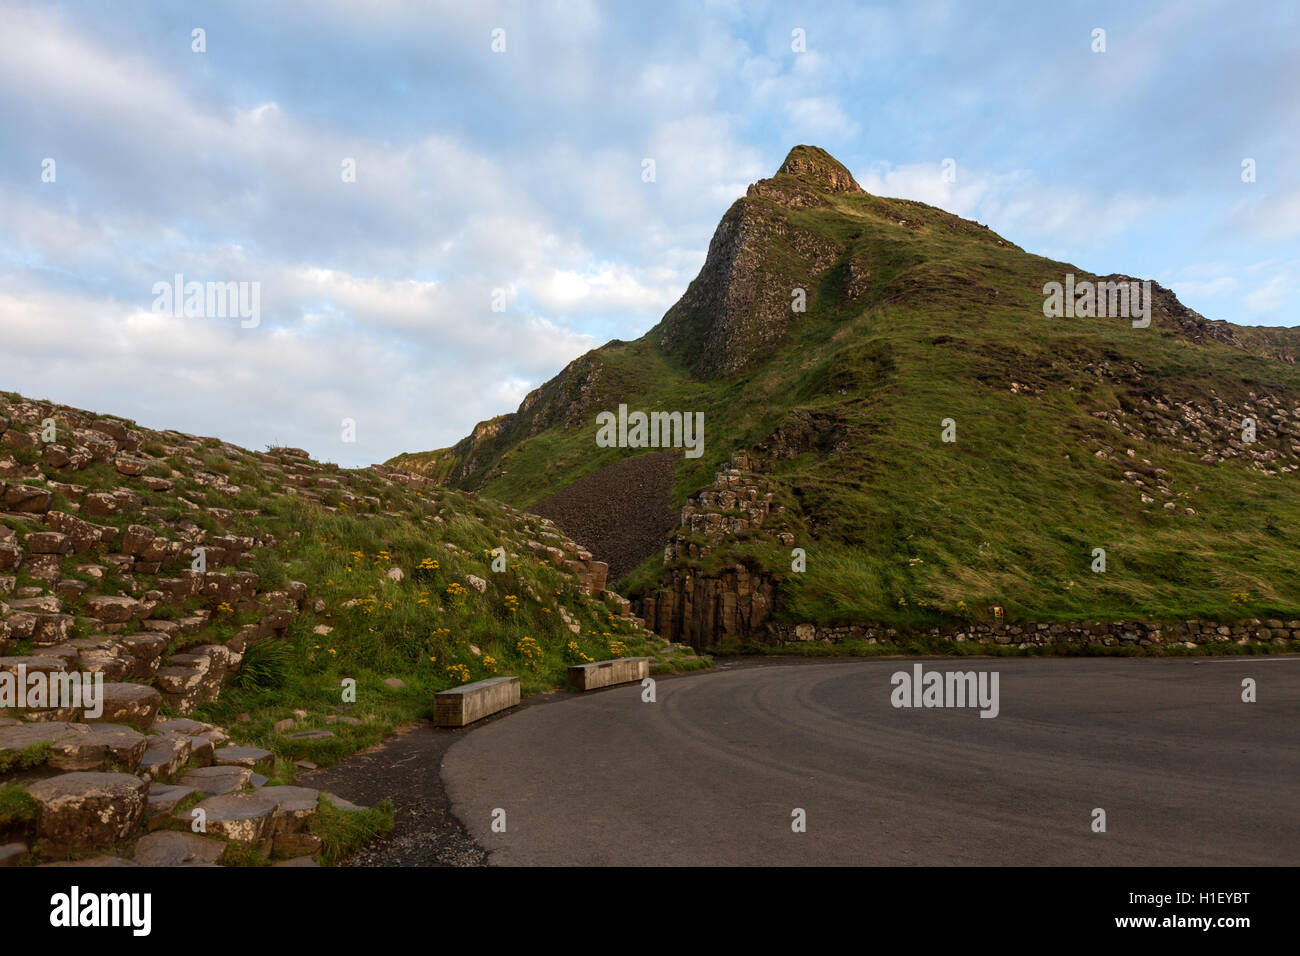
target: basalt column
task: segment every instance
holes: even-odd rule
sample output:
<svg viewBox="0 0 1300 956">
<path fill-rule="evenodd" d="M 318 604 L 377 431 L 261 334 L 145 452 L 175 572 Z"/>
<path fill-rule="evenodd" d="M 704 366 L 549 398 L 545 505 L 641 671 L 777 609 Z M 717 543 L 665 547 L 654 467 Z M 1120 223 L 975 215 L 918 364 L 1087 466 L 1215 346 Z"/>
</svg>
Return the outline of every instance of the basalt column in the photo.
<svg viewBox="0 0 1300 956">
<path fill-rule="evenodd" d="M 751 571 L 742 564 L 708 574 L 695 570 L 676 570 L 668 587 L 649 592 L 636 603 L 647 627 L 669 640 L 687 643 L 698 650 L 726 641 L 761 641 L 767 638 L 767 626 L 775 601 L 775 582 L 768 574 Z"/>
</svg>

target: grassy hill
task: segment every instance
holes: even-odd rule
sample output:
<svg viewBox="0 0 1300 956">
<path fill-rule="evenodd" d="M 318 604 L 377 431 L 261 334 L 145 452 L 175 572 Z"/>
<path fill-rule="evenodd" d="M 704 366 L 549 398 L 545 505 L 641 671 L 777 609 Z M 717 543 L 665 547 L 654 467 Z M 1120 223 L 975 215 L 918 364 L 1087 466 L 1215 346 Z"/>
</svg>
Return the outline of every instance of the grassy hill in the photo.
<svg viewBox="0 0 1300 956">
<path fill-rule="evenodd" d="M 471 493 L 433 486 L 427 479 L 381 467 L 348 471 L 285 447 L 253 452 L 213 439 L 143 428 L 127 420 L 0 392 L 0 674 L 103 673 L 107 703 L 99 716 L 82 708 L 0 700 L 0 863 L 35 862 L 103 851 L 129 856 L 145 829 L 187 832 L 189 822 L 176 816 L 214 791 L 195 792 L 197 771 L 237 777 L 230 788 L 246 808 L 245 827 L 196 850 L 227 862 L 264 864 L 273 850 L 265 799 L 297 805 L 304 791 L 276 789 L 293 782 L 300 760 L 323 766 L 375 743 L 401 723 L 432 716 L 436 691 L 495 675 L 517 674 L 525 694 L 563 686 L 569 664 L 644 653 L 658 672 L 705 666 L 708 662 L 647 632 L 619 595 L 604 590 L 604 567 L 545 520 Z M 330 862 L 392 821 L 379 810 L 342 812 L 324 797 L 312 814 L 320 843 L 275 831 L 297 853 Z M 142 854 L 175 851 L 158 836 Z"/>
<path fill-rule="evenodd" d="M 1045 283 L 1107 279 L 1024 251 L 986 228 L 921 203 L 869 196 L 833 158 L 812 147 L 797 147 L 775 177 L 758 183 L 723 216 L 700 275 L 657 325 L 635 342 L 612 342 L 583 356 L 526 399 L 519 411 L 484 424 L 451 450 L 400 456 L 390 462 L 525 508 L 637 451 L 595 446 L 595 415 L 618 408 L 704 412 L 705 455 L 681 461 L 673 476 L 673 500 L 682 505 L 741 449 L 752 451 L 779 509 L 773 522 L 711 542 L 707 556 L 662 563 L 658 546 L 622 584 L 631 593 L 650 592 L 683 567 L 706 570 L 741 562 L 777 578 L 780 620 L 920 627 L 962 620 L 995 604 L 1022 620 L 1300 617 L 1300 504 L 1293 471 L 1300 466 L 1300 330 L 1246 328 L 1205 320 L 1155 283 L 1151 327 L 1135 329 L 1128 318 L 1046 318 Z M 807 552 L 807 571 L 791 572 L 791 548 L 775 534 L 790 534 Z M 1091 570 L 1097 547 L 1106 551 L 1106 572 Z M 955 422 L 956 442 L 940 440 L 945 419 Z M 806 294 L 806 312 L 791 309 L 795 289 Z M 1247 418 L 1255 421 L 1255 442 L 1241 440 Z"/>
</svg>

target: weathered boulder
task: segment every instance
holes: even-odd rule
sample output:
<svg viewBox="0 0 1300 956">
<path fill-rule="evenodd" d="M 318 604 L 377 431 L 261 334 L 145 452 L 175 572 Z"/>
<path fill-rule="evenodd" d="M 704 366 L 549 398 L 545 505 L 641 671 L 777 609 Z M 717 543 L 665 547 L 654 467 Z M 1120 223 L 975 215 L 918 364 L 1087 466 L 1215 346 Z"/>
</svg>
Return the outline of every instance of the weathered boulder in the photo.
<svg viewBox="0 0 1300 956">
<path fill-rule="evenodd" d="M 72 549 L 71 541 L 67 535 L 57 532 L 50 531 L 48 532 L 34 532 L 28 535 L 25 540 L 24 545 L 29 553 L 38 554 L 62 555 L 71 553 Z"/>
<path fill-rule="evenodd" d="M 62 511 L 50 511 L 46 517 L 46 524 L 54 531 L 66 535 L 70 541 L 72 553 L 81 554 L 101 542 L 102 531 L 95 525 Z"/>
<path fill-rule="evenodd" d="M 113 463 L 116 470 L 121 474 L 127 476 L 139 476 L 148 468 L 149 462 L 145 460 L 124 455 L 120 455 L 115 458 Z"/>
</svg>

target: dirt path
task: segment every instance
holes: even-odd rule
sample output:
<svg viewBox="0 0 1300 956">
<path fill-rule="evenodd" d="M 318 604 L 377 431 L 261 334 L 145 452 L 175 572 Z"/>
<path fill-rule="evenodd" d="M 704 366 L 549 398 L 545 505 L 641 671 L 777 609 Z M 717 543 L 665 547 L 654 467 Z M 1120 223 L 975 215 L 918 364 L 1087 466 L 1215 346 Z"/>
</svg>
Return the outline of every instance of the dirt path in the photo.
<svg viewBox="0 0 1300 956">
<path fill-rule="evenodd" d="M 452 812 L 441 778 L 442 760 L 447 748 L 475 729 L 492 723 L 524 708 L 571 695 L 559 692 L 529 696 L 516 708 L 462 729 L 437 728 L 424 721 L 405 725 L 373 747 L 353 755 L 331 767 L 298 774 L 296 784 L 326 790 L 362 806 L 370 806 L 386 798 L 392 800 L 395 810 L 394 829 L 389 835 L 352 854 L 342 865 L 359 867 L 416 866 L 486 866 L 486 853 L 476 844 Z"/>
</svg>

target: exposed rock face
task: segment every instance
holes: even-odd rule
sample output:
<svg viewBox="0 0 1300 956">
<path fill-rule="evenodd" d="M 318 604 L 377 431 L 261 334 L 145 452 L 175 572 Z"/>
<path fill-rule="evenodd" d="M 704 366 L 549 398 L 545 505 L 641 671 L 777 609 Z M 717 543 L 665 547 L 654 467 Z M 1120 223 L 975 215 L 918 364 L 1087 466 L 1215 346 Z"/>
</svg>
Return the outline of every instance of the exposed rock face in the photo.
<svg viewBox="0 0 1300 956">
<path fill-rule="evenodd" d="M 1018 519 L 990 502 L 1032 502 L 1042 486 L 1039 467 L 1064 487 L 1086 488 L 1098 499 L 1089 513 L 1059 494 L 1050 517 L 1064 529 L 1079 515 L 1132 515 L 1150 529 L 1176 520 L 1191 538 L 1218 518 L 1226 529 L 1237 518 L 1216 514 L 1196 476 L 1250 469 L 1246 481 L 1300 471 L 1300 387 L 1291 368 L 1300 352 L 1300 329 L 1251 328 L 1206 320 L 1158 283 L 1150 282 L 1152 322 L 1136 333 L 1125 315 L 1080 313 L 1077 324 L 1044 314 L 1044 284 L 1070 276 L 1115 288 L 1141 281 L 1124 275 L 1096 276 L 1067 264 L 1029 255 L 983 226 L 921 203 L 867 195 L 844 166 L 820 149 L 800 145 L 772 177 L 755 183 L 722 216 L 698 277 L 652 331 L 616 355 L 593 351 L 527 398 L 517 415 L 476 430 L 474 447 L 454 449 L 441 475 L 478 487 L 558 446 L 573 462 L 574 427 L 589 428 L 592 409 L 660 400 L 669 389 L 625 371 L 638 363 L 650 366 L 683 395 L 698 395 L 716 429 L 711 440 L 745 445 L 774 466 L 766 476 L 724 472 L 689 499 L 664 551 L 663 577 L 640 597 L 636 606 L 659 634 L 707 648 L 737 635 L 752 640 L 804 640 L 813 624 L 769 626 L 778 589 L 756 570 L 759 559 L 777 575 L 782 588 L 821 628 L 870 630 L 871 619 L 841 622 L 828 601 L 801 601 L 821 573 L 840 574 L 857 551 L 876 561 L 889 549 L 907 550 L 907 586 L 942 594 L 961 575 L 959 550 L 988 547 L 990 564 L 1002 545 L 966 541 L 967 529 L 916 529 L 933 553 L 901 549 L 892 534 L 930 506 L 907 493 L 937 468 L 928 448 L 951 410 L 965 424 L 998 422 L 999 442 L 981 434 L 981 463 L 953 482 L 1002 529 Z M 795 528 L 802 548 L 822 544 L 846 560 L 819 566 L 809 578 L 789 577 L 771 547 L 751 548 L 756 534 L 792 548 Z M 488 484 L 499 489 L 524 487 L 530 499 L 554 488 L 542 479 Z M 604 470 L 591 472 L 552 497 L 595 489 Z M 603 507 L 594 494 L 565 501 L 567 513 Z M 1181 606 L 1188 617 L 1216 606 L 1208 593 Z M 809 315 L 792 310 L 792 291 L 805 292 Z M 1044 618 L 1074 614 L 1040 599 Z M 879 620 L 903 620 L 891 601 L 881 606 Z M 1050 534 L 1040 534 L 1035 550 L 1055 547 Z M 1049 567 L 1056 558 L 1040 553 L 1033 567 Z M 791 509 L 783 521 L 774 518 L 777 501 Z M 600 553 L 604 534 L 582 541 Z M 1034 440 L 1012 451 L 1018 433 Z M 1000 553 L 1005 566 L 1025 566 Z"/>
<path fill-rule="evenodd" d="M 800 145 L 792 149 L 779 169 L 777 174 L 786 174 L 800 178 L 830 192 L 860 193 L 864 192 L 845 167 L 824 150 L 814 146 Z"/>
<path fill-rule="evenodd" d="M 841 248 L 826 238 L 793 225 L 781 210 L 767 204 L 761 191 L 737 201 L 724 216 L 713 236 L 703 270 L 651 334 L 658 336 L 658 346 L 708 378 L 739 370 L 764 355 L 802 314 L 793 310 L 795 288 L 811 298 L 819 280 L 842 256 Z M 809 202 L 817 200 L 817 193 L 811 192 Z"/>
<path fill-rule="evenodd" d="M 700 490 L 689 498 L 681 511 L 680 527 L 673 531 L 664 552 L 664 564 L 668 566 L 679 559 L 699 559 L 705 557 L 722 542 L 734 540 L 738 535 L 760 529 L 772 511 L 780 511 L 781 507 L 774 504 L 775 495 L 769 482 L 752 470 L 753 461 L 747 453 L 739 452 L 731 457 L 727 467 L 717 472 L 712 487 Z"/>
<path fill-rule="evenodd" d="M 567 568 L 576 578 L 581 589 L 590 595 L 599 596 L 604 592 L 608 573 L 608 564 L 594 559 L 592 553 L 559 532 L 554 523 L 543 517 L 541 522 L 544 529 L 537 533 L 538 540 L 529 540 L 525 545 L 534 553 L 545 558 L 555 565 Z"/>
<path fill-rule="evenodd" d="M 737 565 L 712 574 L 693 569 L 673 570 L 671 585 L 646 594 L 637 603 L 648 627 L 671 641 L 688 643 L 695 648 L 708 648 L 731 638 L 744 642 L 763 640 L 766 634 L 766 626 L 774 608 L 776 596 L 775 582 L 769 574 Z"/>
<path fill-rule="evenodd" d="M 781 512 L 767 481 L 756 472 L 754 459 L 744 451 L 733 454 L 726 467 L 716 473 L 713 485 L 692 495 L 682 509 L 680 526 L 671 534 L 664 552 L 664 565 L 671 570 L 671 583 L 636 598 L 632 603 L 649 628 L 670 641 L 687 643 L 698 649 L 733 641 L 747 642 L 763 640 L 778 595 L 774 576 L 739 564 L 712 572 L 681 565 L 682 560 L 699 561 L 723 543 L 736 540 L 737 536 L 759 532 L 771 514 Z M 793 544 L 793 538 L 771 527 L 760 532 Z"/>
<path fill-rule="evenodd" d="M 824 206 L 832 195 L 866 195 L 846 168 L 823 150 L 809 146 L 797 146 L 790 152 L 775 177 L 750 185 L 745 198 L 738 200 L 724 216 L 713 236 L 703 270 L 651 334 L 658 335 L 660 348 L 692 365 L 702 376 L 711 377 L 740 370 L 767 353 L 801 315 L 792 306 L 796 287 L 810 297 L 822 277 L 844 257 L 844 249 L 826 236 L 796 226 L 779 207 Z M 870 275 L 865 262 L 847 262 L 850 284 L 864 287 Z"/>
</svg>

